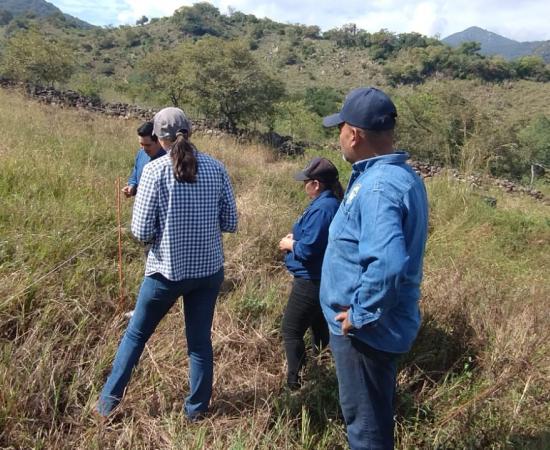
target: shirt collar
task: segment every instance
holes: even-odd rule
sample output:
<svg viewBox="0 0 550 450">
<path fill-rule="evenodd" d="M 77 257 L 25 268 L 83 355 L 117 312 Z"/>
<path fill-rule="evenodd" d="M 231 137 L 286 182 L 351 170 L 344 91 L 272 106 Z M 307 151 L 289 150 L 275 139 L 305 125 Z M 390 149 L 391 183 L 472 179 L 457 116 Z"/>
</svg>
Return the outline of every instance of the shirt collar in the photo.
<svg viewBox="0 0 550 450">
<path fill-rule="evenodd" d="M 310 205 L 312 205 L 323 198 L 325 198 L 329 197 L 333 195 L 332 191 L 330 189 L 326 189 L 320 193 L 317 197 L 310 202 Z"/>
<path fill-rule="evenodd" d="M 157 153 L 155 156 L 151 157 L 150 156 L 151 161 L 161 157 L 162 156 L 166 155 L 166 152 L 162 147 Z"/>
<path fill-rule="evenodd" d="M 356 162 L 352 165 L 353 171 L 362 172 L 373 166 L 381 163 L 388 164 L 392 164 L 405 163 L 410 157 L 409 153 L 402 151 L 395 151 L 394 153 L 373 157 Z"/>
</svg>

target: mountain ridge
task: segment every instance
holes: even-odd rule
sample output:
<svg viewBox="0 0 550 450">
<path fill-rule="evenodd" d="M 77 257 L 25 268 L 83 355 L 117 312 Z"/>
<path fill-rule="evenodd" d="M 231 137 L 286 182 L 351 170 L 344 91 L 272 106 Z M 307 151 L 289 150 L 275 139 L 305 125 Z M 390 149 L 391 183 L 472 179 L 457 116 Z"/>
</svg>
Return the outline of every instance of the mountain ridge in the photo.
<svg viewBox="0 0 550 450">
<path fill-rule="evenodd" d="M 501 56 L 508 60 L 513 60 L 525 56 L 540 56 L 546 63 L 550 63 L 550 41 L 528 41 L 522 42 L 511 39 L 477 26 L 472 26 L 460 32 L 454 33 L 442 39 L 442 42 L 453 47 L 459 47 L 462 43 L 475 41 L 481 44 L 480 54 L 488 56 Z"/>
<path fill-rule="evenodd" d="M 30 13 L 34 14 L 39 17 L 46 17 L 56 15 L 62 16 L 80 28 L 94 28 L 95 26 L 81 19 L 65 13 L 61 9 L 45 0 L 0 0 L 0 10 L 7 11 L 15 16 L 15 17 Z"/>
</svg>

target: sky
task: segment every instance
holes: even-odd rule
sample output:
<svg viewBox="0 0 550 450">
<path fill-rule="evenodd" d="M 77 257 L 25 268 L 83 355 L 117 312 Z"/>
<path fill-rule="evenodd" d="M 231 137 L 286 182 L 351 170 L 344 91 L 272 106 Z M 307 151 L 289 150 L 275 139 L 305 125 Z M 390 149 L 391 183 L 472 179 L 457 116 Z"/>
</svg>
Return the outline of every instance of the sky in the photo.
<svg viewBox="0 0 550 450">
<path fill-rule="evenodd" d="M 518 41 L 550 40 L 550 1 L 546 0 L 361 0 L 278 0 L 274 1 L 254 0 L 210 0 L 223 14 L 228 14 L 229 8 L 261 18 L 266 17 L 282 23 L 297 23 L 320 26 L 324 30 L 341 26 L 348 23 L 355 23 L 358 27 L 373 32 L 383 28 L 396 33 L 416 31 L 425 35 L 444 37 L 472 26 L 477 26 Z M 144 15 L 148 18 L 170 16 L 178 8 L 185 5 L 189 6 L 198 1 L 173 0 L 48 0 L 63 11 L 95 25 L 114 25 L 131 24 Z"/>
</svg>

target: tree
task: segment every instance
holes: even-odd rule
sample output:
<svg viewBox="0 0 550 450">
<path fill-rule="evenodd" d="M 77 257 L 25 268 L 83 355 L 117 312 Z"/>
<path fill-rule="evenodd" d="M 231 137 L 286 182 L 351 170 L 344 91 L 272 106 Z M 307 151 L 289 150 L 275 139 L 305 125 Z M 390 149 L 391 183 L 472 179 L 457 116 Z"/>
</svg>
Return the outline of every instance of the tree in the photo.
<svg viewBox="0 0 550 450">
<path fill-rule="evenodd" d="M 158 96 L 159 100 L 166 99 L 175 106 L 182 106 L 186 89 L 185 85 L 181 82 L 182 53 L 176 50 L 170 50 L 162 52 L 153 52 L 149 54 L 141 60 L 138 66 L 138 75 L 135 81 L 146 86 Z"/>
<path fill-rule="evenodd" d="M 473 41 L 467 41 L 469 42 L 464 42 L 459 46 L 458 50 L 459 52 L 464 54 L 470 56 L 478 55 L 481 50 L 481 45 L 479 42 Z"/>
<path fill-rule="evenodd" d="M 181 62 L 177 79 L 178 85 L 186 94 L 185 100 L 192 103 L 197 109 L 207 117 L 218 121 L 221 126 L 233 131 L 240 125 L 245 125 L 251 122 L 267 119 L 273 112 L 275 103 L 284 93 L 283 83 L 265 73 L 258 64 L 244 43 L 237 41 L 227 41 L 217 38 L 207 38 L 194 43 L 183 44 L 177 51 L 177 60 Z"/>
<path fill-rule="evenodd" d="M 2 9 L 0 9 L 0 25 L 7 25 L 13 18 L 13 14 L 9 11 Z"/>
<path fill-rule="evenodd" d="M 65 82 L 70 78 L 75 68 L 73 51 L 67 44 L 48 38 L 33 28 L 16 34 L 7 41 L 2 62 L 2 70 L 5 75 L 16 80 L 52 85 L 56 82 Z"/>
<path fill-rule="evenodd" d="M 136 25 L 141 26 L 146 24 L 149 20 L 147 16 L 143 15 L 141 18 L 136 21 Z"/>
<path fill-rule="evenodd" d="M 184 6 L 176 10 L 171 20 L 178 25 L 182 32 L 190 34 L 194 36 L 202 36 L 206 34 L 214 36 L 221 36 L 223 32 L 222 18 L 219 10 L 209 3 L 205 2 L 196 3 L 192 6 Z"/>
</svg>

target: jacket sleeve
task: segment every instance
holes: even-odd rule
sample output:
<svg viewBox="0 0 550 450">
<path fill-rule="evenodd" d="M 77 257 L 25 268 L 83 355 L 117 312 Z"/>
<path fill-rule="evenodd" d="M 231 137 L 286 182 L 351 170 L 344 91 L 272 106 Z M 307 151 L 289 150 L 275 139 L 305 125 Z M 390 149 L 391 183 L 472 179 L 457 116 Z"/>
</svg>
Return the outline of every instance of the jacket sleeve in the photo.
<svg viewBox="0 0 550 450">
<path fill-rule="evenodd" d="M 348 317 L 354 328 L 359 328 L 375 322 L 397 303 L 400 282 L 407 266 L 409 257 L 407 253 L 402 225 L 405 212 L 404 206 L 397 200 L 392 198 L 381 188 L 376 188 L 363 193 L 360 204 L 360 226 L 359 255 L 362 272 L 360 282 L 360 286 L 351 302 L 350 313 Z"/>
<path fill-rule="evenodd" d="M 302 219 L 301 227 L 302 232 L 299 240 L 295 241 L 293 248 L 294 257 L 299 261 L 304 262 L 309 262 L 322 257 L 326 248 L 328 240 L 328 231 L 332 217 L 327 211 L 318 208 L 307 212 Z"/>
<path fill-rule="evenodd" d="M 225 168 L 222 168 L 222 174 L 223 178 L 222 183 L 222 189 L 219 208 L 220 226 L 222 232 L 235 232 L 237 229 L 238 220 L 236 204 L 233 191 L 230 180 Z"/>
<path fill-rule="evenodd" d="M 144 242 L 150 242 L 154 240 L 156 236 L 158 223 L 158 182 L 151 171 L 149 166 L 146 165 L 141 176 L 140 184 L 134 204 L 131 227 L 132 232 L 137 239 Z"/>
</svg>

